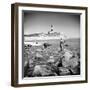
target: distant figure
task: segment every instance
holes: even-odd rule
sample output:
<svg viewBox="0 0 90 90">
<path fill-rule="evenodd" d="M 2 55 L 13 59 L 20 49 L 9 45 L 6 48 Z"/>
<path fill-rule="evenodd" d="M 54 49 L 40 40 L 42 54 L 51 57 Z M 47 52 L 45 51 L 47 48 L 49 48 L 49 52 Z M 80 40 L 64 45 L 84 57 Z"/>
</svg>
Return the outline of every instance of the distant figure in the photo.
<svg viewBox="0 0 90 90">
<path fill-rule="evenodd" d="M 60 41 L 60 50 L 62 51 L 64 47 L 64 43 L 65 43 L 64 39 L 61 38 Z"/>
</svg>

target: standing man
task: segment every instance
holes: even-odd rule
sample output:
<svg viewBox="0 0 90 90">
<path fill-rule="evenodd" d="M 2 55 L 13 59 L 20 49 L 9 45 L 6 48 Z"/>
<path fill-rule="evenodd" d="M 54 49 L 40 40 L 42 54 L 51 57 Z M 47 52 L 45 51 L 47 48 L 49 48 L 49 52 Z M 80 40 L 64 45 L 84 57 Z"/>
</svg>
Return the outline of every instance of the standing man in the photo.
<svg viewBox="0 0 90 90">
<path fill-rule="evenodd" d="M 64 39 L 61 38 L 60 41 L 60 50 L 62 51 L 64 47 L 64 41 L 65 43 Z"/>
</svg>

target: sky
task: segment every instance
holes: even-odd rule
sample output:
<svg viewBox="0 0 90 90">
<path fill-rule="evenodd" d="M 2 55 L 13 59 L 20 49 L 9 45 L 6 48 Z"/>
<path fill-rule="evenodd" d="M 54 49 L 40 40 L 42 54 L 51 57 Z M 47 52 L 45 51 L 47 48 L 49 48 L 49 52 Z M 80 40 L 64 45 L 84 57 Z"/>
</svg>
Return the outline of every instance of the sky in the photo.
<svg viewBox="0 0 90 90">
<path fill-rule="evenodd" d="M 51 30 L 51 25 L 53 25 L 53 28 L 55 32 L 60 32 L 64 34 L 69 38 L 79 38 L 80 36 L 80 15 L 76 14 L 64 13 L 57 12 L 59 13 L 53 12 L 43 12 L 37 11 L 39 12 L 35 11 L 25 11 L 24 14 L 24 19 L 23 17 L 24 23 L 24 34 L 28 34 L 39 33 L 46 33 Z"/>
</svg>

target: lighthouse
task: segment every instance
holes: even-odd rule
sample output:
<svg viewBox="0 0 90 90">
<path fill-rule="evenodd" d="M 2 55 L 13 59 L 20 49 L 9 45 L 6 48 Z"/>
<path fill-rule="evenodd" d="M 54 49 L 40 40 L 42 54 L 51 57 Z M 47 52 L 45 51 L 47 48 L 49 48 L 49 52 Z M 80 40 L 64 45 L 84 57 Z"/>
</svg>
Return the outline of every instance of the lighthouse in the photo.
<svg viewBox="0 0 90 90">
<path fill-rule="evenodd" d="M 50 28 L 52 29 L 49 31 L 48 32 L 49 35 L 53 30 L 53 25 L 51 24 Z"/>
<path fill-rule="evenodd" d="M 53 31 L 53 25 L 51 23 L 51 31 Z"/>
</svg>

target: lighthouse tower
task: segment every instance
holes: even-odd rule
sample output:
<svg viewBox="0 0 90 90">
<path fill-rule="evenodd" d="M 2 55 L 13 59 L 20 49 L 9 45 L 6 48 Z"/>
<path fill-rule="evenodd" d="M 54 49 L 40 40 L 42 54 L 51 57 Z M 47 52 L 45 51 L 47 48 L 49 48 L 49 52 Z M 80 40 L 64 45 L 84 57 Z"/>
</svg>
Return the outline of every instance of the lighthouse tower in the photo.
<svg viewBox="0 0 90 90">
<path fill-rule="evenodd" d="M 53 30 L 53 25 L 51 23 L 51 30 L 49 31 L 48 32 L 49 35 Z"/>
<path fill-rule="evenodd" d="M 51 23 L 51 31 L 53 31 L 53 25 Z"/>
</svg>

